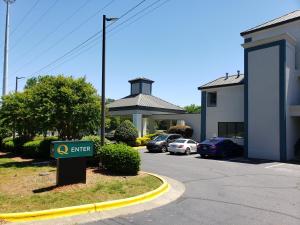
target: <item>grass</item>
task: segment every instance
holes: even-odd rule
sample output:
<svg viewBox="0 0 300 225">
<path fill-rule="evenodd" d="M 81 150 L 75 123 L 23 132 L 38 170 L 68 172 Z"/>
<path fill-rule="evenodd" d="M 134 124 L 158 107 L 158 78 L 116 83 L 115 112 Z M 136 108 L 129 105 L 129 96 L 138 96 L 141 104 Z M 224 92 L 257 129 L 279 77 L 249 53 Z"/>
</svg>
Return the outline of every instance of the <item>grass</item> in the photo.
<svg viewBox="0 0 300 225">
<path fill-rule="evenodd" d="M 0 158 L 0 213 L 6 213 L 32 211 L 71 206 L 99 202 L 124 198 L 135 196 L 155 189 L 161 185 L 161 181 L 155 177 L 142 173 L 136 176 L 111 176 L 93 169 L 87 170 L 87 184 L 79 184 L 61 187 L 55 187 L 56 168 L 49 166 L 36 166 L 30 161 L 20 161 L 13 158 L 8 158 L 2 155 Z"/>
</svg>

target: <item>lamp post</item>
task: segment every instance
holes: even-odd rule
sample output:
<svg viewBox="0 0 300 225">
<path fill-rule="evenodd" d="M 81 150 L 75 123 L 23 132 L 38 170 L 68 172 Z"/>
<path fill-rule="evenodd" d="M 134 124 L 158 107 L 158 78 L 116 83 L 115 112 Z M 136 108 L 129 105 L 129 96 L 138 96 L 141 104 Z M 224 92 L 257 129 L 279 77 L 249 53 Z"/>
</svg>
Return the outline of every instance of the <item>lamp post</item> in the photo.
<svg viewBox="0 0 300 225">
<path fill-rule="evenodd" d="M 9 5 L 15 2 L 15 0 L 4 0 L 4 1 L 6 4 L 6 17 L 5 30 L 4 47 L 4 54 L 3 71 L 3 83 L 2 94 L 3 96 L 7 94 L 7 86 L 8 68 L 8 54 L 9 36 Z"/>
<path fill-rule="evenodd" d="M 101 146 L 104 146 L 105 142 L 105 64 L 106 46 L 106 22 L 115 21 L 119 19 L 117 18 L 107 18 L 106 15 L 103 15 L 103 19 L 102 38 L 102 77 L 101 102 L 102 100 L 101 105 Z"/>
<path fill-rule="evenodd" d="M 17 94 L 18 90 L 18 80 L 26 78 L 24 77 L 16 77 L 15 91 Z"/>
</svg>

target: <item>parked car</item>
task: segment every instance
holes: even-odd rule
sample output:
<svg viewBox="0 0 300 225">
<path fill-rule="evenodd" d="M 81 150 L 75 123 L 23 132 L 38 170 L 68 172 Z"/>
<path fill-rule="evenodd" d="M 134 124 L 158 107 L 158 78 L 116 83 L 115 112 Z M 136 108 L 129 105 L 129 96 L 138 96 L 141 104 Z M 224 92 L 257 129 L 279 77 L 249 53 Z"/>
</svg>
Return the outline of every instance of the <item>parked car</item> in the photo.
<svg viewBox="0 0 300 225">
<path fill-rule="evenodd" d="M 175 141 L 176 139 L 181 138 L 182 138 L 182 136 L 178 134 L 162 134 L 164 135 L 160 135 L 153 139 L 152 141 L 148 142 L 147 146 L 146 146 L 149 152 L 166 152 L 168 151 L 168 147 L 169 143 L 171 143 Z"/>
<path fill-rule="evenodd" d="M 173 143 L 169 144 L 168 151 L 171 153 L 169 154 L 184 153 L 188 155 L 192 153 L 197 153 L 197 142 L 191 139 L 185 139 L 182 138 L 175 140 Z"/>
<path fill-rule="evenodd" d="M 218 156 L 222 157 L 233 156 L 239 156 L 243 154 L 243 147 L 237 144 L 231 140 L 227 138 L 218 137 L 216 138 L 212 138 L 204 141 L 197 145 L 197 152 L 199 153 L 201 157 L 210 156 Z"/>
</svg>

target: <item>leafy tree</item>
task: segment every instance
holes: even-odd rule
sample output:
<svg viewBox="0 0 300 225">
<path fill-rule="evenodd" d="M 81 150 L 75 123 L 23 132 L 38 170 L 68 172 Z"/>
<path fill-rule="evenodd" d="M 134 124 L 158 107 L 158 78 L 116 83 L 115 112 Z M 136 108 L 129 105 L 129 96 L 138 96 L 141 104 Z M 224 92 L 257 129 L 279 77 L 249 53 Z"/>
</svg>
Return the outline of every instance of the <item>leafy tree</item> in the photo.
<svg viewBox="0 0 300 225">
<path fill-rule="evenodd" d="M 72 77 L 65 77 L 61 75 L 56 77 L 52 76 L 47 76 L 39 77 L 27 83 L 26 89 L 22 93 L 11 94 L 3 98 L 3 102 L 0 111 L 0 118 L 5 126 L 10 129 L 16 128 L 18 134 L 31 137 L 38 133 L 44 134 L 48 131 L 58 131 L 59 135 L 61 139 L 76 139 L 87 133 L 94 133 L 100 128 L 100 118 L 101 108 L 100 99 L 96 92 L 95 88 L 90 84 L 86 82 L 84 78 L 75 79 Z"/>
<path fill-rule="evenodd" d="M 116 130 L 114 135 L 117 142 L 123 142 L 129 145 L 133 146 L 135 145 L 135 141 L 138 136 L 138 134 L 137 130 L 131 121 L 127 120 L 126 120 L 122 122 Z"/>
<path fill-rule="evenodd" d="M 189 113 L 200 113 L 201 109 L 201 106 L 193 104 L 186 106 L 183 108 Z"/>
</svg>

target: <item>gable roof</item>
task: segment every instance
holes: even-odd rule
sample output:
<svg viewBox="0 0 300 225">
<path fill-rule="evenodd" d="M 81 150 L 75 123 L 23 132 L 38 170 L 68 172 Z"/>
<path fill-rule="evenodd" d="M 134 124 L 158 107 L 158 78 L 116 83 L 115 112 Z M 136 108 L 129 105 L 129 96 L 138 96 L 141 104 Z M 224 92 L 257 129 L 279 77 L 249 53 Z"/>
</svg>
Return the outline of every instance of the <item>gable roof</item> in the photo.
<svg viewBox="0 0 300 225">
<path fill-rule="evenodd" d="M 198 90 L 208 89 L 213 88 L 223 87 L 230 86 L 240 85 L 244 84 L 244 74 L 240 74 L 239 76 L 237 75 L 230 75 L 226 80 L 226 76 L 221 77 L 215 80 L 203 85 L 199 87 L 198 86 Z"/>
<path fill-rule="evenodd" d="M 269 21 L 257 26 L 247 30 L 241 33 L 241 37 L 242 36 L 252 33 L 262 30 L 270 28 L 291 22 L 298 20 L 300 20 L 300 10 L 297 10 L 277 18 Z"/>
<path fill-rule="evenodd" d="M 109 111 L 116 111 L 129 109 L 151 110 L 167 112 L 181 113 L 185 113 L 185 110 L 182 108 L 152 95 L 139 94 L 137 95 L 131 95 L 108 104 Z"/>
</svg>

